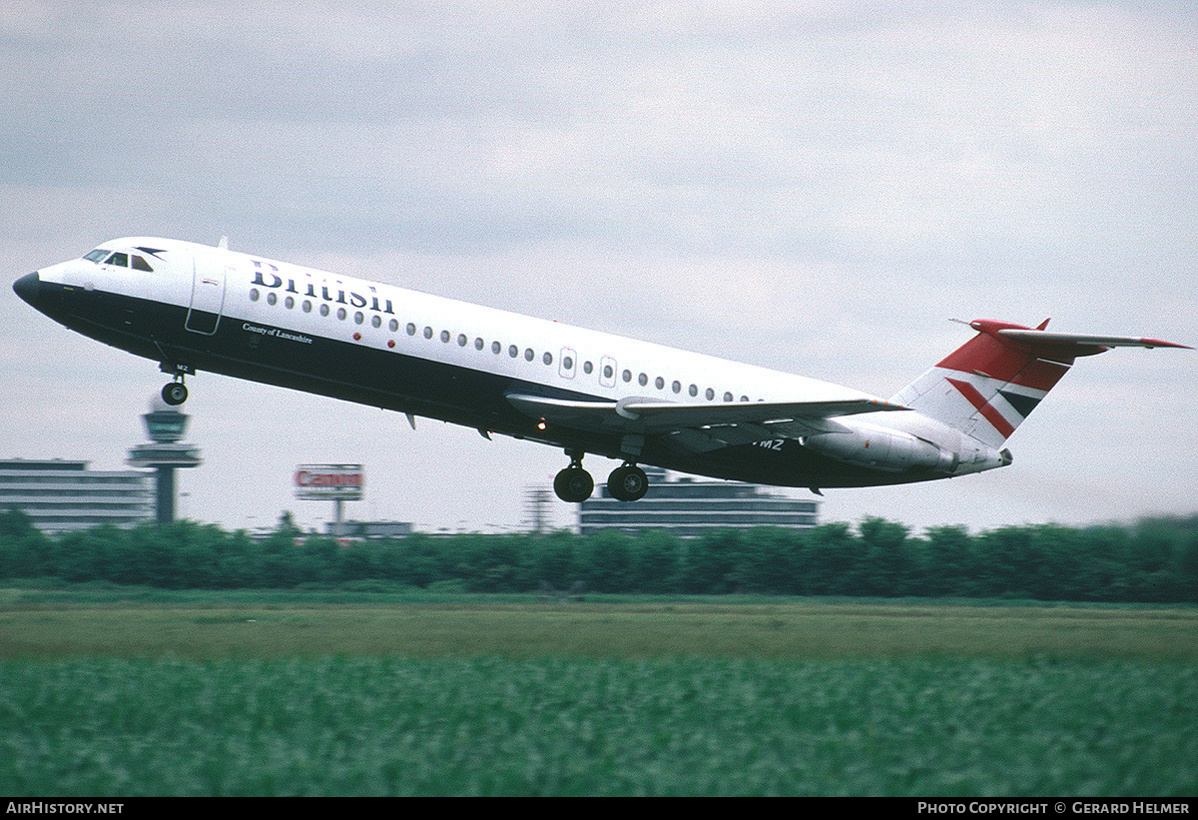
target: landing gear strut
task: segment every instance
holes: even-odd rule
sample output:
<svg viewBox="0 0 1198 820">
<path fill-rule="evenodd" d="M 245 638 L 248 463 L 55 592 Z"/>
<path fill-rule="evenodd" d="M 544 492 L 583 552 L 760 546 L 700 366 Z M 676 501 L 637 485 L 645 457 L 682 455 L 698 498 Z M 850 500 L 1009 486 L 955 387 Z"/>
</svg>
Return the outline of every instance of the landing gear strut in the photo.
<svg viewBox="0 0 1198 820">
<path fill-rule="evenodd" d="M 594 484 L 593 478 L 582 466 L 581 461 L 583 452 L 569 449 L 567 453 L 571 459 L 570 464 L 556 475 L 554 482 L 554 491 L 560 499 L 569 503 L 580 503 L 588 499 L 593 492 Z"/>
<path fill-rule="evenodd" d="M 649 486 L 647 475 L 640 467 L 626 461 L 623 465 L 613 470 L 609 477 L 607 485 L 610 495 L 617 500 L 627 502 L 639 500 L 646 494 Z"/>
</svg>

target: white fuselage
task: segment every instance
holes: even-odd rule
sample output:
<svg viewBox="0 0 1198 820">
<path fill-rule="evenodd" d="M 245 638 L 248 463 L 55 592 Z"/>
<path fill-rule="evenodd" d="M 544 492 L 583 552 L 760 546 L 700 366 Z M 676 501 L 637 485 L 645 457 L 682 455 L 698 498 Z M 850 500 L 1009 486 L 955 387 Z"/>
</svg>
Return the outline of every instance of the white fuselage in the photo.
<svg viewBox="0 0 1198 820">
<path fill-rule="evenodd" d="M 792 416 L 795 404 L 886 403 L 880 398 L 831 383 L 218 248 L 158 238 L 136 237 L 105 243 L 89 256 L 39 270 L 38 308 L 77 331 L 161 362 L 164 370 L 185 373 L 209 370 L 474 426 L 487 435 L 494 432 L 556 444 L 570 451 L 589 452 L 714 476 L 801 486 L 852 486 L 925 480 L 990 469 L 1010 461 L 994 449 L 929 416 L 892 406 L 878 412 Z M 637 414 L 608 412 L 611 404 L 631 401 L 685 405 L 690 415 L 674 429 L 637 425 Z M 572 403 L 579 420 L 537 412 L 533 401 Z M 751 419 L 728 405 L 759 402 L 763 410 Z M 108 252 L 128 254 L 127 265 L 105 261 Z M 702 423 L 705 405 L 712 409 L 711 423 Z M 776 405 L 788 413 L 770 415 Z"/>
</svg>

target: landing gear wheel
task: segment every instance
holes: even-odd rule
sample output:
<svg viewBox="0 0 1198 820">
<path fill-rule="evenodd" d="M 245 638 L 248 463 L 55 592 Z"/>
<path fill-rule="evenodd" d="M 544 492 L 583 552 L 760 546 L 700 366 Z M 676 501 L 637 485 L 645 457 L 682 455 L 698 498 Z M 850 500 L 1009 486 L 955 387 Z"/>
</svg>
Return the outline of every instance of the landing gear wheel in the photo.
<svg viewBox="0 0 1198 820">
<path fill-rule="evenodd" d="M 627 464 L 613 470 L 609 477 L 607 487 L 611 496 L 617 500 L 627 502 L 639 500 L 646 494 L 649 486 L 647 475 L 642 469 L 634 465 Z"/>
<path fill-rule="evenodd" d="M 594 482 L 590 474 L 580 466 L 570 466 L 557 473 L 554 482 L 554 491 L 560 499 L 569 503 L 580 503 L 588 499 L 593 492 Z"/>
<path fill-rule="evenodd" d="M 164 401 L 171 406 L 177 406 L 182 404 L 188 399 L 188 391 L 185 385 L 181 382 L 173 382 L 164 386 L 161 394 Z"/>
</svg>

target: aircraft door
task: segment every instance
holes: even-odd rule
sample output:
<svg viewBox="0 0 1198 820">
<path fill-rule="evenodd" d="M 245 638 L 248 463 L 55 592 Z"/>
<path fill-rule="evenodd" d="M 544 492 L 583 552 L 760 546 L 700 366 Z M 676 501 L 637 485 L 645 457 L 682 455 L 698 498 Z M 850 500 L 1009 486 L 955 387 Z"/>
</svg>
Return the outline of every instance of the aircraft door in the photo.
<svg viewBox="0 0 1198 820">
<path fill-rule="evenodd" d="M 605 387 L 614 387 L 616 383 L 617 362 L 612 358 L 605 356 L 601 358 L 600 367 L 600 384 Z"/>
<path fill-rule="evenodd" d="M 223 309 L 226 277 L 225 262 L 220 256 L 205 254 L 196 254 L 193 258 L 193 276 L 190 306 L 185 325 L 187 330 L 206 335 L 213 335 L 218 327 Z"/>
</svg>

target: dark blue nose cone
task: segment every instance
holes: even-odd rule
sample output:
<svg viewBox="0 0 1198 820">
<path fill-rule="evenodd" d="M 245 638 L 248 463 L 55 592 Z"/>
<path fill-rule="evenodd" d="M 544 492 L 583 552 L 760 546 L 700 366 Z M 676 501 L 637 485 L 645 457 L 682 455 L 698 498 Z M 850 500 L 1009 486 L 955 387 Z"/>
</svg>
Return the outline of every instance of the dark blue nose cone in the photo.
<svg viewBox="0 0 1198 820">
<path fill-rule="evenodd" d="M 19 297 L 36 308 L 40 289 L 40 280 L 37 272 L 26 275 L 20 278 L 14 283 L 13 288 Z"/>
</svg>

